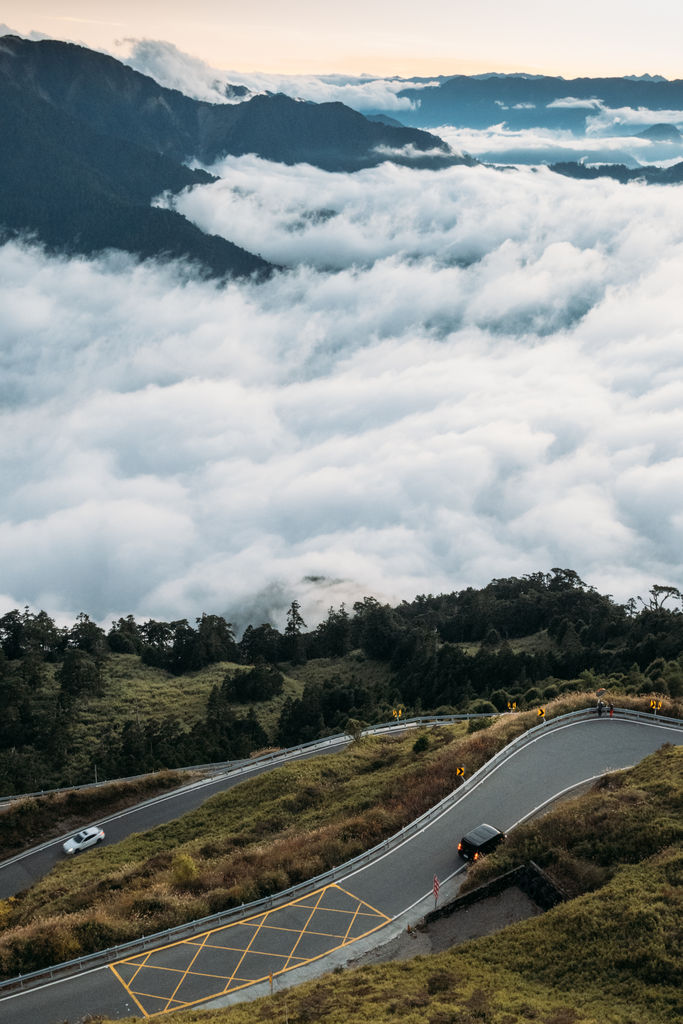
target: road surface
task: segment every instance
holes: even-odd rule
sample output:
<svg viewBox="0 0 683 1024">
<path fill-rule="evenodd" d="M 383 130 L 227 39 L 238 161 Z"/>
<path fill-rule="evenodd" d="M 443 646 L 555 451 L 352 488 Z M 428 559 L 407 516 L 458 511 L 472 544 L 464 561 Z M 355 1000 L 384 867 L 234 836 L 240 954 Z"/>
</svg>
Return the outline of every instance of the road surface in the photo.
<svg viewBox="0 0 683 1024">
<path fill-rule="evenodd" d="M 189 1006 L 203 1005 L 269 977 L 297 969 L 374 932 L 380 936 L 382 927 L 411 908 L 430 892 L 434 874 L 443 881 L 462 867 L 455 847 L 460 836 L 484 820 L 506 831 L 564 790 L 604 773 L 633 765 L 666 742 L 683 743 L 683 728 L 654 721 L 635 721 L 617 718 L 584 719 L 539 731 L 534 742 L 522 747 L 483 780 L 463 789 L 462 794 L 443 814 L 398 847 L 394 847 L 365 867 L 353 869 L 344 877 L 282 907 L 245 916 L 240 922 L 206 932 L 206 926 L 190 937 L 62 981 L 0 999 L 0 1018 L 7 1024 L 59 1024 L 66 1020 L 74 1022 L 87 1013 L 105 1015 L 115 1019 L 131 1015 L 150 1016 Z"/>
</svg>

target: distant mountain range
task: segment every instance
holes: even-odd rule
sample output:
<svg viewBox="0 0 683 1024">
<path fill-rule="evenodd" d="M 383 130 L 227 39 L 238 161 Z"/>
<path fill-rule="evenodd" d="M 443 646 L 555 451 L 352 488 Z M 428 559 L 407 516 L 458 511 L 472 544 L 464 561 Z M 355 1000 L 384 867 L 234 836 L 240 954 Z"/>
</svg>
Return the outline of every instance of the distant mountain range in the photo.
<svg viewBox="0 0 683 1024">
<path fill-rule="evenodd" d="M 683 141 L 683 137 L 678 129 L 674 125 L 665 123 L 656 123 L 639 133 L 638 137 L 647 139 L 654 142 L 663 142 L 679 144 Z"/>
<path fill-rule="evenodd" d="M 583 135 L 587 119 L 601 103 L 612 109 L 628 107 L 643 110 L 643 127 L 652 122 L 648 111 L 683 110 L 683 80 L 669 81 L 658 76 L 565 79 L 561 77 L 489 74 L 476 76 L 457 76 L 437 80 L 433 85 L 415 79 L 415 86 L 409 83 L 396 96 L 412 101 L 412 109 L 401 110 L 399 116 L 403 124 L 427 128 L 445 125 L 483 129 L 503 121 L 512 129 L 539 127 L 570 130 Z M 395 115 L 396 111 L 378 109 L 373 113 Z"/>
<path fill-rule="evenodd" d="M 648 166 L 637 168 L 629 168 L 621 164 L 612 164 L 595 166 L 572 162 L 561 162 L 550 165 L 550 169 L 565 176 L 581 180 L 591 180 L 605 177 L 614 179 L 624 184 L 631 181 L 640 181 L 649 184 L 674 185 L 683 183 L 683 161 L 669 167 Z"/>
<path fill-rule="evenodd" d="M 340 103 L 304 103 L 282 95 L 257 96 L 236 105 L 212 104 L 187 98 L 108 56 L 75 45 L 49 40 L 34 42 L 11 36 L 0 37 L 0 223 L 6 234 L 32 233 L 54 250 L 90 253 L 113 247 L 141 256 L 185 256 L 217 275 L 263 273 L 270 269 L 267 262 L 223 239 L 206 235 L 177 213 L 150 206 L 155 195 L 214 180 L 206 172 L 191 170 L 184 164 L 192 158 L 208 165 L 223 156 L 253 153 L 266 159 L 286 163 L 307 162 L 328 170 L 353 171 L 390 159 L 416 166 L 436 167 L 471 161 L 455 156 L 441 139 L 423 131 L 371 121 Z"/>
</svg>

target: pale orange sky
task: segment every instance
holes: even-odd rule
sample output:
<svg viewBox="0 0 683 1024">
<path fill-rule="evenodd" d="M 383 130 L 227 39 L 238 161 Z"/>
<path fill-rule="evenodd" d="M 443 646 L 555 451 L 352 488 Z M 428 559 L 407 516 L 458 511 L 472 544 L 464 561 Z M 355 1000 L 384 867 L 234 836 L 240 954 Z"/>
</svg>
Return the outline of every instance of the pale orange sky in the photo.
<svg viewBox="0 0 683 1024">
<path fill-rule="evenodd" d="M 683 6 L 676 0 L 651 0 L 646 6 L 634 0 L 575 0 L 561 8 L 544 0 L 426 0 L 416 5 L 414 0 L 346 0 L 343 5 L 316 0 L 259 0 L 259 4 L 218 0 L 4 0 L 1 21 L 21 33 L 38 32 L 123 54 L 125 38 L 166 40 L 217 68 L 293 73 L 321 73 L 425 75 L 506 71 L 558 74 L 566 76 L 659 73 L 671 78 L 683 77 L 680 40 L 683 36 Z"/>
</svg>

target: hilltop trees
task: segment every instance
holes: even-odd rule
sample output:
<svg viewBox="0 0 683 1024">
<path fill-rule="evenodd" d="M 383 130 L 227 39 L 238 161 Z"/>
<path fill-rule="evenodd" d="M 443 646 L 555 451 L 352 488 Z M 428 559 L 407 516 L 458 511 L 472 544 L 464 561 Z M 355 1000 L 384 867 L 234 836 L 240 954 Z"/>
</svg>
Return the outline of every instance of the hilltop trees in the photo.
<svg viewBox="0 0 683 1024">
<path fill-rule="evenodd" d="M 122 721 L 120 706 L 111 723 L 101 729 L 92 748 L 92 764 L 109 777 L 167 767 L 241 757 L 271 741 L 289 745 L 346 729 L 348 719 L 370 723 L 385 719 L 399 703 L 410 713 L 495 707 L 502 712 L 512 700 L 521 707 L 573 687 L 593 689 L 607 679 L 629 692 L 653 691 L 683 697 L 683 614 L 680 591 L 674 586 L 653 585 L 647 598 L 621 605 L 584 583 L 574 571 L 556 568 L 548 572 L 492 580 L 487 586 L 438 595 L 422 595 L 393 607 L 369 596 L 355 603 L 351 612 L 331 607 L 319 625 L 308 631 L 298 600 L 290 603 L 283 633 L 270 623 L 248 626 L 238 642 L 230 623 L 220 615 L 205 613 L 193 620 L 137 622 L 131 614 L 114 620 L 108 634 L 83 611 L 69 627 L 58 627 L 46 612 L 14 609 L 0 616 L 0 790 L 7 792 L 79 781 L 70 772 L 71 751 L 78 740 L 81 716 L 108 699 L 111 682 L 135 672 L 135 660 L 177 677 L 226 662 L 194 727 L 180 720 L 173 708 L 160 706 L 155 714 L 135 712 Z M 268 701 L 269 736 L 262 727 L 255 707 Z M 286 675 L 307 679 L 300 697 L 290 681 L 283 700 Z M 309 670 L 292 671 L 314 658 L 321 661 Z"/>
<path fill-rule="evenodd" d="M 299 601 L 293 600 L 287 614 L 287 620 L 284 637 L 281 646 L 281 657 L 295 664 L 302 664 L 307 660 L 306 653 L 306 645 L 302 632 L 306 624 L 300 612 Z"/>
<path fill-rule="evenodd" d="M 66 631 L 59 629 L 52 618 L 44 611 L 33 614 L 27 606 L 22 613 L 15 609 L 0 617 L 0 647 L 8 660 L 19 659 L 31 655 L 44 659 L 54 661 L 62 654 L 67 642 Z"/>
<path fill-rule="evenodd" d="M 282 692 L 285 679 L 275 666 L 268 665 L 259 657 L 254 668 L 249 671 L 240 670 L 226 674 L 221 689 L 225 700 L 243 703 L 266 701 Z"/>
<path fill-rule="evenodd" d="M 164 622 L 149 620 L 139 627 L 141 637 L 140 654 L 144 663 L 165 669 L 175 675 L 181 675 L 187 672 L 197 670 L 219 661 L 230 660 L 239 661 L 239 653 L 231 623 L 226 622 L 221 616 L 204 614 L 196 619 L 197 629 L 193 628 L 186 619 Z M 115 624 L 118 637 L 132 638 L 132 625 L 129 617 L 123 630 L 119 623 Z"/>
</svg>

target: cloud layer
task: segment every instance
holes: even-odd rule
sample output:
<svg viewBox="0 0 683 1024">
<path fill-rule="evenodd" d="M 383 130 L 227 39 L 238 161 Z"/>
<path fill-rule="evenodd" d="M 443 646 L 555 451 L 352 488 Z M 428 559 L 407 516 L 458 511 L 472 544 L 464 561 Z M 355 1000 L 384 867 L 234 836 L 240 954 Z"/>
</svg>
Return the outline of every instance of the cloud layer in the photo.
<svg viewBox="0 0 683 1024">
<path fill-rule="evenodd" d="M 605 123 L 601 132 L 594 128 L 588 135 L 578 136 L 570 131 L 538 127 L 523 129 L 513 129 L 503 122 L 484 129 L 457 128 L 447 125 L 436 127 L 433 132 L 449 143 L 455 151 L 467 153 L 486 163 L 503 164 L 551 164 L 564 161 L 582 162 L 589 164 L 623 164 L 629 167 L 657 165 L 666 166 L 683 161 L 683 142 L 657 142 L 632 134 L 614 134 L 615 124 Z M 656 122 L 656 112 L 651 112 L 650 124 Z"/>
<path fill-rule="evenodd" d="M 413 88 L 425 88 L 428 82 L 407 82 L 403 79 L 368 76 L 326 75 L 290 75 L 255 72 L 249 73 L 214 69 L 204 62 L 183 52 L 170 43 L 153 40 L 125 40 L 127 53 L 121 59 L 139 72 L 149 75 L 164 86 L 177 89 L 194 98 L 211 102 L 231 102 L 226 96 L 226 87 L 237 84 L 246 86 L 251 94 L 283 92 L 288 95 L 318 103 L 327 102 L 342 102 L 361 112 L 381 110 L 398 112 L 415 108 L 412 99 L 396 95 L 409 84 Z"/>
<path fill-rule="evenodd" d="M 266 283 L 221 286 L 194 279 L 179 267 L 135 264 L 117 255 L 93 261 L 49 258 L 33 247 L 7 243 L 0 251 L 2 410 L 0 589 L 8 606 L 25 603 L 68 615 L 84 609 L 101 620 L 123 613 L 170 618 L 216 611 L 229 613 L 241 624 L 278 614 L 297 595 L 311 625 L 330 604 L 371 594 L 394 601 L 559 565 L 576 569 L 587 581 L 624 599 L 656 582 L 680 585 L 683 566 L 683 350 L 680 329 L 680 284 L 683 268 L 683 193 L 680 189 L 572 181 L 543 170 L 499 171 L 464 166 L 431 173 L 388 164 L 347 177 L 245 157 L 220 164 L 221 182 L 182 195 L 175 207 L 206 229 L 220 233 L 287 268 Z"/>
</svg>

